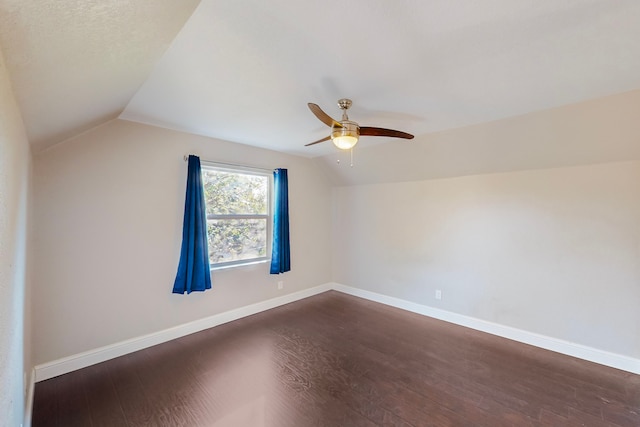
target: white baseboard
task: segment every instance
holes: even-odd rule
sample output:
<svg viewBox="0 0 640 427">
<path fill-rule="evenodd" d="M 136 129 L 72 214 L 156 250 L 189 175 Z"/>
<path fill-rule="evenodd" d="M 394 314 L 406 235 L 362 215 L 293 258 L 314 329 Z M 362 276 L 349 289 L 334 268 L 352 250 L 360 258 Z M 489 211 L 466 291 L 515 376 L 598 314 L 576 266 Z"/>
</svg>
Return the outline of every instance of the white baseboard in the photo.
<svg viewBox="0 0 640 427">
<path fill-rule="evenodd" d="M 36 366 L 32 374 L 28 397 L 32 405 L 34 382 L 41 381 L 165 342 L 299 300 L 331 290 L 334 290 L 448 322 L 578 358 L 630 372 L 640 375 L 640 360 L 578 344 L 459 314 L 368 291 L 336 283 L 327 283 L 315 287 L 236 309 L 154 333 L 88 351 Z M 32 414 L 29 406 L 28 415 Z"/>
<path fill-rule="evenodd" d="M 503 325 L 451 312 L 372 292 L 339 284 L 334 282 L 331 287 L 337 291 L 423 315 L 520 342 L 603 365 L 634 373 L 640 375 L 640 360 L 633 358 L 554 338 Z"/>
<path fill-rule="evenodd" d="M 23 425 L 25 427 L 31 427 L 33 404 L 35 384 L 35 368 L 32 370 L 28 379 L 28 385 L 25 406 L 25 413 Z"/>
<path fill-rule="evenodd" d="M 331 290 L 333 283 L 329 283 L 289 294 L 218 314 L 154 333 L 113 344 L 35 366 L 35 382 L 41 381 L 140 350 L 200 331 L 267 310 Z"/>
</svg>

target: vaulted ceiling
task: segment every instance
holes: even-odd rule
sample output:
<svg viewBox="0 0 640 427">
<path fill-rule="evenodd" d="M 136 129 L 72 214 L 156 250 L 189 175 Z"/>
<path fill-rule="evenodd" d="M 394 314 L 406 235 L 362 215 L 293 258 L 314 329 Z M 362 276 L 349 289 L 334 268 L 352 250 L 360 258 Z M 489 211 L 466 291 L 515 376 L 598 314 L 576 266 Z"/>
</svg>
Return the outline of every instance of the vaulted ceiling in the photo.
<svg viewBox="0 0 640 427">
<path fill-rule="evenodd" d="M 315 102 L 336 119 L 339 115 L 336 99 L 348 97 L 355 101 L 349 116 L 361 124 L 399 129 L 415 134 L 417 143 L 426 134 L 546 109 L 640 88 L 640 2 L 633 0 L 407 0 L 403 1 L 365 0 L 306 2 L 291 0 L 128 0 L 0 0 L 0 41 L 32 146 L 36 152 L 116 117 L 301 155 L 318 156 L 335 150 L 329 142 L 305 148 L 304 144 L 328 135 L 328 129 L 307 110 L 306 102 Z M 393 139 L 368 137 L 360 144 L 391 143 Z"/>
<path fill-rule="evenodd" d="M 35 151 L 40 150 L 114 118 L 120 115 L 129 102 L 149 76 L 156 64 L 197 6 L 198 0 L 135 0 L 131 1 L 109 0 L 0 0 L 0 42 L 29 138 Z"/>
</svg>

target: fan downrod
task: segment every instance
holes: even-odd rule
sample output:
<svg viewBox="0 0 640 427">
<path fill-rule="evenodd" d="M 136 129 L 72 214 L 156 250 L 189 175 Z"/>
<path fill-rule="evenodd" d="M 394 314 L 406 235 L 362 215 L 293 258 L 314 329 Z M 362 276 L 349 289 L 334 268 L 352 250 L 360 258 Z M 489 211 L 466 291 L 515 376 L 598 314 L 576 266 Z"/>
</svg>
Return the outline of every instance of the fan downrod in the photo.
<svg viewBox="0 0 640 427">
<path fill-rule="evenodd" d="M 352 100 L 344 98 L 338 100 L 338 104 L 339 108 L 343 111 L 342 116 L 342 121 L 349 120 L 347 114 L 347 110 L 351 107 L 352 103 Z"/>
</svg>

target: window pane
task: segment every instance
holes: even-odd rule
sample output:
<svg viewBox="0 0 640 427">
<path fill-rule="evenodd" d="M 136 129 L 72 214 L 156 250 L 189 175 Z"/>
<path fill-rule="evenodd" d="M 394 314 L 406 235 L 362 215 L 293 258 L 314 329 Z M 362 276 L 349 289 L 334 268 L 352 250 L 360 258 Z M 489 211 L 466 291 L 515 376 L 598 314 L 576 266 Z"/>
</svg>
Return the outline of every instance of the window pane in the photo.
<svg viewBox="0 0 640 427">
<path fill-rule="evenodd" d="M 203 169 L 202 173 L 207 215 L 267 214 L 268 208 L 268 189 L 269 177 L 263 176 Z"/>
<path fill-rule="evenodd" d="M 260 257 L 265 257 L 267 253 L 267 218 L 262 219 L 246 219 L 212 220 L 207 221 L 208 240 L 209 250 L 209 257 L 211 265 L 218 263 L 250 259 Z"/>
</svg>

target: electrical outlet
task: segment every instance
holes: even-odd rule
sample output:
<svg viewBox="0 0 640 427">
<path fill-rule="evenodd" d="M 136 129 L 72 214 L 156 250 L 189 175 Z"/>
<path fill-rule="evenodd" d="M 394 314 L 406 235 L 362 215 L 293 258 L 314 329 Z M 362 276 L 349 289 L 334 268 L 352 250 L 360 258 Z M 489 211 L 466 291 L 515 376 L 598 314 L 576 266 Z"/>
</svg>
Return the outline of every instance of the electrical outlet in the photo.
<svg viewBox="0 0 640 427">
<path fill-rule="evenodd" d="M 277 289 L 280 290 L 282 290 L 284 286 L 284 282 L 282 281 L 278 281 L 277 285 Z"/>
<path fill-rule="evenodd" d="M 437 300 L 441 300 L 442 298 L 442 291 L 440 290 L 436 290 L 435 293 L 435 297 Z"/>
</svg>

